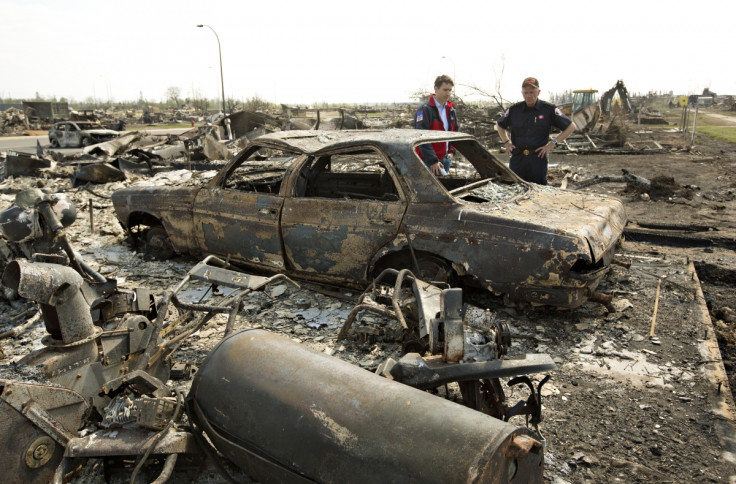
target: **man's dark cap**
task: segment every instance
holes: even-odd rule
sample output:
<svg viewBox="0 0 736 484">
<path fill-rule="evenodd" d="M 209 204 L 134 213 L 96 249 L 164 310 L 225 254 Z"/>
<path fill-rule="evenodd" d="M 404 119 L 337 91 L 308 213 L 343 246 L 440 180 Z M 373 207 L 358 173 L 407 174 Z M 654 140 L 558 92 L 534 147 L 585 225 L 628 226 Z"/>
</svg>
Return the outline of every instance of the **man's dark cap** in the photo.
<svg viewBox="0 0 736 484">
<path fill-rule="evenodd" d="M 530 85 L 538 89 L 539 87 L 539 82 L 537 78 L 533 77 L 529 77 L 525 78 L 522 84 L 522 88 L 528 86 L 526 85 Z"/>
</svg>

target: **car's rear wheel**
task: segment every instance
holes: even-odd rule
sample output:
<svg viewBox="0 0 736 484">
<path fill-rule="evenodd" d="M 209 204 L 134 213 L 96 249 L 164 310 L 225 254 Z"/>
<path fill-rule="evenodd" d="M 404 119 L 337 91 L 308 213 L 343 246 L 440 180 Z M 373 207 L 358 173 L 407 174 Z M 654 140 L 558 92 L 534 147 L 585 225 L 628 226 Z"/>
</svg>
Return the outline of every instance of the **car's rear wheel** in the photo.
<svg viewBox="0 0 736 484">
<path fill-rule="evenodd" d="M 426 282 L 445 283 L 453 287 L 457 282 L 457 275 L 448 261 L 443 258 L 427 252 L 419 252 L 415 253 L 416 265 L 409 251 L 403 252 L 395 253 L 383 260 L 376 267 L 375 278 L 384 268 L 392 268 L 397 270 L 408 269 L 417 277 Z"/>
<path fill-rule="evenodd" d="M 414 275 L 427 282 L 436 282 L 445 283 L 452 286 L 455 281 L 454 272 L 449 262 L 442 258 L 431 254 L 417 255 L 417 265 L 420 273 Z M 416 272 L 416 268 L 412 266 L 412 270 Z"/>
<path fill-rule="evenodd" d="M 51 147 L 56 148 L 60 147 L 58 139 L 54 138 L 53 137 L 50 141 L 50 143 Z"/>
<path fill-rule="evenodd" d="M 145 235 L 145 253 L 150 257 L 157 260 L 164 260 L 173 257 L 175 252 L 165 229 L 160 226 L 148 228 Z"/>
</svg>

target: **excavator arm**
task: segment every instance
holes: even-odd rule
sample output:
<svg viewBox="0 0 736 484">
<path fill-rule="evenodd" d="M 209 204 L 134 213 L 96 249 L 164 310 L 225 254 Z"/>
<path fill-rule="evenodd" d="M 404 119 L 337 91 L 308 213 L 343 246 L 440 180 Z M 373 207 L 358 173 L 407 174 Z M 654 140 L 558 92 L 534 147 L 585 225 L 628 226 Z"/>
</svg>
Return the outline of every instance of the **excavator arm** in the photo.
<svg viewBox="0 0 736 484">
<path fill-rule="evenodd" d="M 628 113 L 632 112 L 632 107 L 627 89 L 622 80 L 618 80 L 614 86 L 602 95 L 600 101 L 602 113 L 606 115 L 610 114 L 614 94 L 618 92 L 624 110 Z"/>
</svg>

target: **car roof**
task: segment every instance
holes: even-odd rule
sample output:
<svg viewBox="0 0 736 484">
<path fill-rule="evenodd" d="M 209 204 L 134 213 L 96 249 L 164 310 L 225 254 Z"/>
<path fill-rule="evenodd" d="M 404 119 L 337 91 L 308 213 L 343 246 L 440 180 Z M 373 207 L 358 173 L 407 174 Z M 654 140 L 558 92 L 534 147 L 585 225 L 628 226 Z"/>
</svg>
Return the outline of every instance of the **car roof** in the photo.
<svg viewBox="0 0 736 484">
<path fill-rule="evenodd" d="M 76 125 L 80 127 L 85 126 L 85 127 L 92 126 L 102 126 L 101 123 L 93 121 L 82 121 L 80 120 L 76 121 L 68 120 L 57 122 L 53 126 L 70 125 Z"/>
<path fill-rule="evenodd" d="M 336 131 L 306 130 L 284 131 L 266 134 L 254 140 L 254 144 L 265 144 L 303 153 L 316 153 L 320 151 L 360 145 L 371 144 L 386 147 L 398 145 L 405 146 L 421 142 L 451 141 L 458 140 L 475 139 L 470 135 L 462 133 L 429 130 L 407 129 L 389 129 L 387 130 L 346 130 Z"/>
</svg>

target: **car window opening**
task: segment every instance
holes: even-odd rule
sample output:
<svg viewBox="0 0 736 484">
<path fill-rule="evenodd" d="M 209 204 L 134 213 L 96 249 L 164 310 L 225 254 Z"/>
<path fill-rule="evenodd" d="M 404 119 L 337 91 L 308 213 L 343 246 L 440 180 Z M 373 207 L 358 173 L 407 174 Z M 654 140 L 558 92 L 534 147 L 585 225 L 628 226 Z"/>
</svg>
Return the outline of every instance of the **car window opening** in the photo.
<svg viewBox="0 0 736 484">
<path fill-rule="evenodd" d="M 384 158 L 376 152 L 362 151 L 324 155 L 316 159 L 309 168 L 308 173 L 304 173 L 305 182 L 298 195 L 306 197 L 337 198 L 369 200 L 396 201 L 400 199 L 400 194 L 394 180 L 390 174 Z"/>
<path fill-rule="evenodd" d="M 232 169 L 223 182 L 223 188 L 247 192 L 278 194 L 281 188 L 281 184 L 288 169 L 299 158 L 295 154 L 283 151 L 270 149 L 253 152 L 245 161 Z"/>
<path fill-rule="evenodd" d="M 528 186 L 514 179 L 505 168 L 502 163 L 487 151 L 479 148 L 479 144 L 461 141 L 451 144 L 456 149 L 449 174 L 436 178 L 451 194 L 461 201 L 476 204 L 495 204 L 508 201 L 528 190 Z"/>
</svg>

